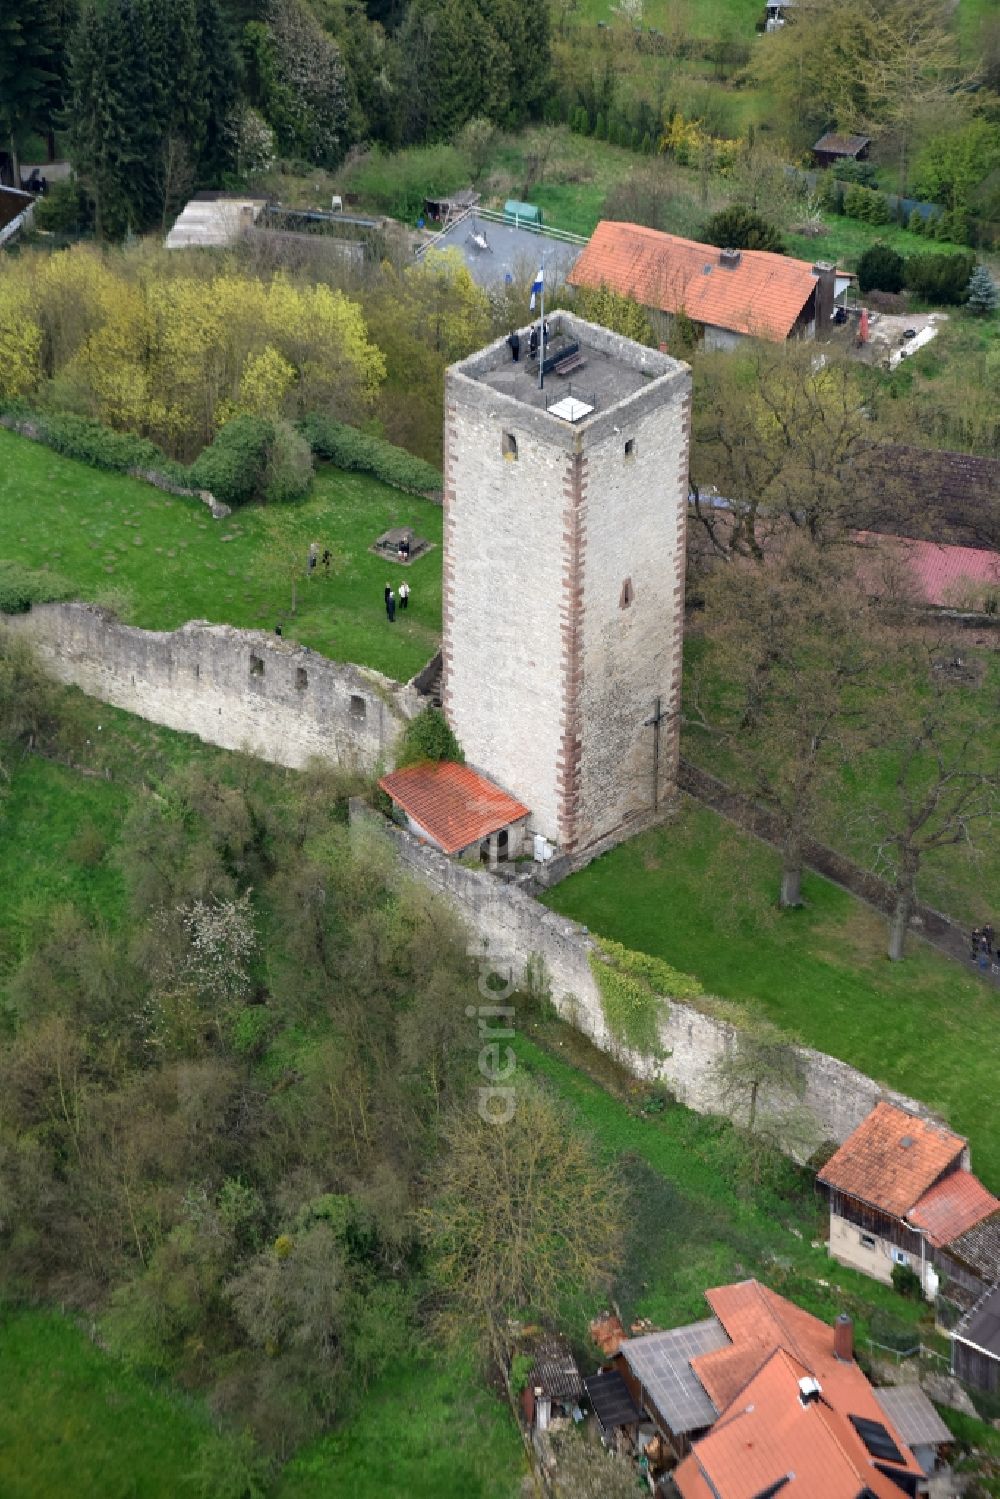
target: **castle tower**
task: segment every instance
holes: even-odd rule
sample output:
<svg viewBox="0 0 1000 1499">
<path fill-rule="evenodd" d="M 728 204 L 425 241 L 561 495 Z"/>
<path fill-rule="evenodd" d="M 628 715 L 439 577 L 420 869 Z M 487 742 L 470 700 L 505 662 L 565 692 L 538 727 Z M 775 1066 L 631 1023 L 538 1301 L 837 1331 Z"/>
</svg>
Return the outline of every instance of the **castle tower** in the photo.
<svg viewBox="0 0 1000 1499">
<path fill-rule="evenodd" d="M 569 853 L 629 828 L 662 804 L 675 782 L 679 726 L 691 375 L 686 364 L 560 311 L 551 316 L 544 390 L 538 390 L 538 361 L 529 361 L 527 329 L 520 336 L 520 362 L 503 339 L 448 369 L 445 408 L 443 704 L 468 760 L 532 809 L 530 827 Z"/>
</svg>

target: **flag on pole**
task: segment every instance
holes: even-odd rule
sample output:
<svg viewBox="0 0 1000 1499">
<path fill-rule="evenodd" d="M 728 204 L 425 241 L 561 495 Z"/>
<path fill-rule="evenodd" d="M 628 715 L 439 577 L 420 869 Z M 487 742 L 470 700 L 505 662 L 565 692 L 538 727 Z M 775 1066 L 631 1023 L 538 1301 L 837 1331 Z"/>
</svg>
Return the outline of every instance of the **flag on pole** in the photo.
<svg viewBox="0 0 1000 1499">
<path fill-rule="evenodd" d="M 540 266 L 538 272 L 531 289 L 530 311 L 534 312 L 536 307 L 536 301 L 542 295 L 544 287 L 544 266 Z"/>
</svg>

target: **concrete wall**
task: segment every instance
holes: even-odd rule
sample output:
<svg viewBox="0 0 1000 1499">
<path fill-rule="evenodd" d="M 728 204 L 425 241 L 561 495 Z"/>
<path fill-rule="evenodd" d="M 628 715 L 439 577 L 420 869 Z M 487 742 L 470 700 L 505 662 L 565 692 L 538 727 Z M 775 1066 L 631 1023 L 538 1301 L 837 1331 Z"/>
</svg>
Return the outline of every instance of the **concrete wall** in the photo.
<svg viewBox="0 0 1000 1499">
<path fill-rule="evenodd" d="M 861 1228 L 836 1214 L 830 1213 L 829 1253 L 839 1262 L 888 1285 L 892 1282 L 893 1244 L 877 1235 L 866 1234 Z M 874 1247 L 867 1247 L 862 1242 L 862 1237 L 874 1239 Z M 913 1268 L 912 1257 L 907 1256 Z"/>
<path fill-rule="evenodd" d="M 567 423 L 534 402 L 534 390 L 515 396 L 487 381 L 509 357 L 503 339 L 448 371 L 445 416 L 444 708 L 469 760 L 531 808 L 531 828 L 570 852 L 586 847 L 648 812 L 653 800 L 653 732 L 645 724 L 659 696 L 665 714 L 679 702 L 691 372 L 677 361 L 561 312 L 553 317 L 553 329 L 581 343 L 588 360 L 579 388 L 604 370 L 596 411 L 577 424 Z M 675 743 L 667 731 L 661 758 L 661 796 L 673 785 Z M 633 602 L 620 608 L 626 582 Z"/>
<path fill-rule="evenodd" d="M 352 827 L 369 827 L 392 843 L 405 870 L 447 900 L 470 929 L 470 951 L 481 956 L 497 972 L 521 981 L 529 960 L 542 960 L 554 1003 L 561 1016 L 586 1034 L 600 1048 L 616 1056 L 636 1077 L 664 1082 L 683 1105 L 702 1113 L 729 1112 L 719 1087 L 715 1069 L 738 1043 L 738 1033 L 732 1025 L 688 1004 L 665 999 L 660 1030 L 661 1056 L 638 1054 L 622 1047 L 609 1031 L 604 1018 L 600 990 L 589 963 L 596 944 L 586 928 L 546 908 L 519 889 L 486 872 L 458 864 L 357 803 L 352 804 Z M 791 1106 L 797 1115 L 804 1104 L 814 1118 L 812 1145 L 825 1141 L 843 1142 L 882 1098 L 928 1117 L 927 1107 L 886 1087 L 847 1064 L 806 1047 L 795 1048 L 804 1082 L 804 1095 Z"/>
<path fill-rule="evenodd" d="M 418 693 L 371 670 L 332 661 L 304 647 L 269 634 L 192 621 L 173 633 L 148 631 L 125 625 L 92 606 L 76 603 L 38 605 L 25 615 L 0 616 L 0 623 L 10 632 L 28 638 L 54 677 L 102 700 L 173 729 L 196 734 L 205 741 L 233 750 L 244 750 L 278 764 L 300 769 L 313 757 L 365 771 L 392 764 L 395 742 L 403 726 L 423 705 Z"/>
</svg>

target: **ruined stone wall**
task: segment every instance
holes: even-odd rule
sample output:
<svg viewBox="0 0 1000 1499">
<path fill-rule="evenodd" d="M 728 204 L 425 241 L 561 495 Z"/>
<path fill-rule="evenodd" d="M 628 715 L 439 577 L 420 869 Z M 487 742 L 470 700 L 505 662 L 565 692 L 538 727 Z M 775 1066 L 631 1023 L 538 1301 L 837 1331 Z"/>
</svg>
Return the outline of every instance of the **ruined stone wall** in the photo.
<svg viewBox="0 0 1000 1499">
<path fill-rule="evenodd" d="M 416 690 L 354 665 L 334 662 L 302 646 L 266 633 L 192 621 L 174 632 L 149 631 L 125 625 L 95 607 L 73 602 L 37 605 L 26 615 L 0 616 L 7 631 L 29 638 L 52 676 L 102 700 L 170 728 L 196 734 L 204 741 L 297 769 L 313 758 L 367 772 L 391 764 L 396 740 L 405 724 L 423 704 Z"/>
<path fill-rule="evenodd" d="M 487 960 L 495 971 L 520 982 L 530 961 L 542 960 L 553 1002 L 562 1017 L 584 1032 L 599 1048 L 613 1054 L 638 1078 L 662 1081 L 684 1105 L 700 1113 L 730 1112 L 721 1094 L 716 1069 L 738 1042 L 739 1033 L 733 1025 L 691 1004 L 666 999 L 659 1033 L 661 1056 L 639 1054 L 622 1047 L 609 1031 L 603 1013 L 601 993 L 590 964 L 597 945 L 584 926 L 551 911 L 520 890 L 483 871 L 467 868 L 424 844 L 420 840 L 356 802 L 351 807 L 352 826 L 390 840 L 405 870 L 444 898 L 465 922 L 470 932 L 470 952 Z M 931 1112 L 923 1105 L 883 1085 L 840 1060 L 804 1047 L 795 1048 L 805 1088 L 797 1106 L 805 1106 L 814 1120 L 810 1143 L 845 1140 L 881 1098 L 927 1116 Z"/>
</svg>

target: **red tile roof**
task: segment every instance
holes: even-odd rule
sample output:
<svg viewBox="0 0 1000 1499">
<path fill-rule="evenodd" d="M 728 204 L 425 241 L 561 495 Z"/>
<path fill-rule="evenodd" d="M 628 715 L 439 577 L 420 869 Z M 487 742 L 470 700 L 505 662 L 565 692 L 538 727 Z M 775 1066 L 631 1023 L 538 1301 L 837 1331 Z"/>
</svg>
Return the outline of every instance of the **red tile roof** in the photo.
<svg viewBox="0 0 1000 1499">
<path fill-rule="evenodd" d="M 945 1128 L 883 1101 L 878 1104 L 818 1174 L 818 1181 L 867 1203 L 901 1219 L 942 1176 L 960 1163 L 965 1141 Z"/>
<path fill-rule="evenodd" d="M 787 339 L 818 282 L 809 263 L 769 252 L 744 250 L 736 267 L 722 267 L 718 248 L 634 224 L 601 221 L 568 276 L 569 284 L 598 288 L 604 284 L 619 293 L 634 297 L 641 305 L 672 313 L 683 309 L 694 321 L 779 342 Z"/>
<path fill-rule="evenodd" d="M 756 1499 L 782 1480 L 781 1499 L 855 1499 L 866 1490 L 879 1499 L 899 1499 L 900 1488 L 875 1467 L 874 1459 L 848 1417 L 855 1416 L 879 1423 L 896 1445 L 902 1459 L 894 1471 L 920 1477 L 919 1464 L 875 1399 L 868 1381 L 855 1364 L 841 1366 L 852 1375 L 834 1392 L 820 1378 L 821 1398 L 801 1403 L 799 1381 L 813 1372 L 782 1347 L 773 1352 L 673 1474 L 682 1499 Z"/>
<path fill-rule="evenodd" d="M 1000 1201 L 969 1171 L 962 1169 L 951 1173 L 925 1193 L 907 1215 L 909 1223 L 923 1231 L 934 1248 L 949 1245 L 970 1229 L 1000 1209 Z"/>
<path fill-rule="evenodd" d="M 514 799 L 488 779 L 466 766 L 451 762 L 428 762 L 392 772 L 381 778 L 379 785 L 445 853 L 455 853 L 472 845 L 528 815 L 530 809 Z"/>
<path fill-rule="evenodd" d="M 900 563 L 924 604 L 935 607 L 968 603 L 980 609 L 984 608 L 987 595 L 1000 593 L 1000 554 L 986 549 L 891 536 L 875 532 L 853 532 L 854 539 L 877 549 L 879 553 Z M 877 568 L 862 560 L 861 571 L 864 577 L 870 576 L 877 583 Z"/>
</svg>

